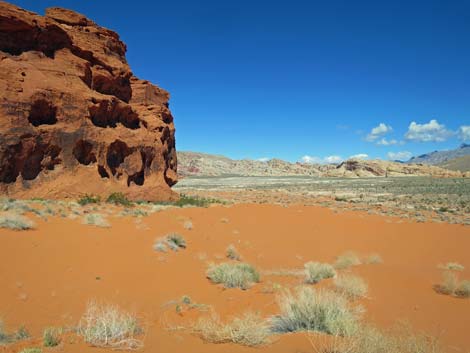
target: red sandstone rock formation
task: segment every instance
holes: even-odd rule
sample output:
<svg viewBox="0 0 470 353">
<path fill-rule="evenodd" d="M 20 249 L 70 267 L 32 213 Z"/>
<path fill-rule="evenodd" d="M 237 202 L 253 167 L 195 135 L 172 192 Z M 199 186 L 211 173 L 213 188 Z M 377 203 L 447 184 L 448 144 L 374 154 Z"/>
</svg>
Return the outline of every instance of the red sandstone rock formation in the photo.
<svg viewBox="0 0 470 353">
<path fill-rule="evenodd" d="M 176 159 L 173 118 L 168 107 L 169 93 L 133 75 L 125 59 L 126 46 L 115 32 L 99 26 L 80 14 L 62 8 L 49 8 L 44 17 L 0 1 L 0 189 L 3 194 L 16 197 L 45 197 L 50 198 L 77 197 L 86 193 L 106 196 L 112 192 L 123 192 L 131 199 L 164 200 L 176 197 L 170 188 L 176 181 Z"/>
</svg>

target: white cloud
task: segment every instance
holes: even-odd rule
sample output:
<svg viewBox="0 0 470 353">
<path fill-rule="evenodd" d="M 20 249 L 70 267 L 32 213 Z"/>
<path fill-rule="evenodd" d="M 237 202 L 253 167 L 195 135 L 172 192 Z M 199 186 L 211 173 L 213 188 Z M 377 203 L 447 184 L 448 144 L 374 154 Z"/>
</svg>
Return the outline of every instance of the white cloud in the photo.
<svg viewBox="0 0 470 353">
<path fill-rule="evenodd" d="M 470 126 L 460 126 L 459 130 L 458 131 L 459 138 L 461 141 L 468 142 L 466 141 L 470 142 Z"/>
<path fill-rule="evenodd" d="M 374 142 L 375 141 L 382 136 L 389 133 L 393 131 L 392 127 L 381 122 L 378 126 L 374 127 L 371 131 L 366 137 L 366 141 L 370 142 Z"/>
<path fill-rule="evenodd" d="M 268 157 L 261 157 L 263 158 L 258 158 L 257 161 L 264 162 L 266 162 L 270 160 L 270 158 Z"/>
<path fill-rule="evenodd" d="M 315 164 L 320 163 L 322 162 L 321 158 L 313 156 L 306 155 L 301 158 L 301 162 L 308 164 Z"/>
<path fill-rule="evenodd" d="M 335 155 L 331 155 L 333 156 L 328 156 L 324 158 L 324 161 L 327 163 L 338 163 L 342 161 L 343 159 L 339 156 Z"/>
<path fill-rule="evenodd" d="M 405 139 L 409 140 L 421 142 L 442 142 L 446 140 L 454 134 L 452 131 L 446 129 L 445 125 L 439 124 L 437 120 L 433 119 L 427 123 L 423 124 L 419 124 L 413 121 L 409 126 L 408 130 L 405 135 Z"/>
<path fill-rule="evenodd" d="M 377 140 L 377 145 L 387 146 L 391 145 L 395 145 L 399 143 L 400 142 L 395 139 L 388 140 L 385 138 L 383 138 L 378 141 Z"/>
<path fill-rule="evenodd" d="M 408 160 L 412 157 L 412 153 L 408 151 L 402 151 L 400 152 L 388 152 L 388 158 L 391 160 L 407 161 Z"/>
<path fill-rule="evenodd" d="M 360 154 L 358 154 L 350 156 L 349 159 L 360 159 L 362 160 L 367 159 L 369 158 L 368 154 L 362 153 Z"/>
<path fill-rule="evenodd" d="M 326 164 L 334 163 L 338 163 L 344 160 L 343 159 L 343 158 L 339 156 L 335 155 L 329 156 L 322 158 L 321 157 L 305 155 L 299 160 L 303 163 L 310 164 L 323 164 L 328 163 Z"/>
</svg>

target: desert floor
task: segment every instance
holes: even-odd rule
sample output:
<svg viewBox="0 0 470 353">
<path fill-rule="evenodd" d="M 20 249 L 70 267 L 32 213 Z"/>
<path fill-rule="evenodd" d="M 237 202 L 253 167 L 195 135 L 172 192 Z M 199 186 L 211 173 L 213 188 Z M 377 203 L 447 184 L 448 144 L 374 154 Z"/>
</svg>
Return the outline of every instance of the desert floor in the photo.
<svg viewBox="0 0 470 353">
<path fill-rule="evenodd" d="M 206 208 L 169 208 L 141 218 L 127 216 L 110 218 L 111 227 L 105 228 L 82 224 L 80 219 L 73 220 L 57 217 L 37 221 L 37 229 L 26 231 L 0 230 L 0 317 L 11 332 L 24 323 L 33 336 L 32 340 L 2 347 L 0 351 L 17 352 L 25 347 L 40 346 L 43 329 L 48 326 L 73 327 L 77 325 L 88 301 L 93 299 L 117 305 L 138 315 L 145 328 L 143 352 L 191 352 L 198 353 L 221 352 L 315 352 L 315 339 L 302 333 L 275 336 L 271 344 L 260 348 L 252 348 L 231 344 L 209 344 L 190 331 L 191 325 L 201 316 L 208 315 L 209 311 L 178 304 L 182 296 L 189 296 L 193 302 L 207 305 L 223 319 L 249 311 L 259 312 L 264 318 L 279 312 L 276 296 L 278 287 L 294 287 L 302 283 L 302 278 L 276 275 L 262 275 L 261 282 L 246 290 L 223 288 L 210 282 L 205 275 L 209 263 L 226 262 L 225 251 L 229 244 L 235 245 L 244 260 L 262 271 L 299 268 L 309 261 L 333 262 L 337 256 L 347 251 L 353 251 L 362 256 L 378 252 L 384 263 L 357 265 L 348 270 L 363 277 L 369 284 L 368 297 L 359 301 L 366 309 L 363 320 L 383 328 L 391 327 L 402 319 L 409 322 L 416 331 L 423 331 L 439 338 L 447 352 L 470 352 L 470 301 L 436 293 L 432 286 L 441 281 L 442 272 L 438 264 L 454 261 L 466 266 L 460 274 L 461 279 L 470 279 L 470 226 L 420 222 L 356 211 L 339 212 L 316 206 L 239 204 L 230 206 L 219 205 Z M 187 242 L 187 248 L 176 252 L 159 253 L 152 248 L 156 239 L 173 232 L 183 235 Z M 110 350 L 90 347 L 73 334 L 65 336 L 58 348 L 42 350 L 74 353 L 89 351 L 98 352 Z M 331 279 L 314 286 L 331 286 Z"/>
</svg>

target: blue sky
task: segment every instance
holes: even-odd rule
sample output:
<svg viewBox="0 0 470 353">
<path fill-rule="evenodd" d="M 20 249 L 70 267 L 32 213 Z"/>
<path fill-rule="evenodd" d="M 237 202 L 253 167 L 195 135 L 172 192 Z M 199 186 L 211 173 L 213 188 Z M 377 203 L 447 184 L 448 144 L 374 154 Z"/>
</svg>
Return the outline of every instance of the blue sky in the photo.
<svg viewBox="0 0 470 353">
<path fill-rule="evenodd" d="M 223 154 L 233 158 L 251 158 L 274 157 L 290 160 L 329 161 L 335 156 L 346 158 L 352 155 L 365 154 L 372 158 L 401 158 L 434 150 L 456 148 L 465 138 L 470 143 L 470 1 L 293 1 L 285 2 L 257 0 L 217 1 L 149 1 L 17 0 L 11 2 L 42 15 L 45 8 L 52 6 L 67 7 L 82 13 L 101 25 L 117 31 L 128 46 L 127 58 L 134 73 L 159 85 L 171 92 L 170 107 L 175 117 L 177 149 Z"/>
</svg>

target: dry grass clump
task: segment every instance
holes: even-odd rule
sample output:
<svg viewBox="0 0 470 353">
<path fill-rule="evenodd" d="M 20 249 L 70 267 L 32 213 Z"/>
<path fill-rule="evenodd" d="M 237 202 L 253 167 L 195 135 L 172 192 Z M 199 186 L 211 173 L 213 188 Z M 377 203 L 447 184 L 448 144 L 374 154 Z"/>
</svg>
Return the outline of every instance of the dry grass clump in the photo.
<svg viewBox="0 0 470 353">
<path fill-rule="evenodd" d="M 339 269 L 344 269 L 348 268 L 352 266 L 360 265 L 362 263 L 361 262 L 357 254 L 353 252 L 349 251 L 341 255 L 337 257 L 337 258 L 334 264 L 334 268 Z"/>
<path fill-rule="evenodd" d="M 21 326 L 16 332 L 12 333 L 7 333 L 4 327 L 4 323 L 0 318 L 0 346 L 15 342 L 22 340 L 28 339 L 30 336 L 29 332 L 28 332 L 24 326 Z"/>
<path fill-rule="evenodd" d="M 19 352 L 22 353 L 42 353 L 42 349 L 37 347 L 33 347 L 29 348 L 25 348 L 21 351 Z"/>
<path fill-rule="evenodd" d="M 334 268 L 330 264 L 315 262 L 309 262 L 304 265 L 305 269 L 305 283 L 312 284 L 317 283 L 323 279 L 332 278 L 336 276 L 336 272 Z"/>
<path fill-rule="evenodd" d="M 212 316 L 199 319 L 199 320 L 194 327 L 194 332 L 201 336 L 206 341 L 213 343 L 234 343 L 249 346 L 257 346 L 269 343 L 269 337 L 271 333 L 269 324 L 266 320 L 261 318 L 258 314 L 250 313 L 245 313 L 243 316 L 234 318 L 231 322 L 223 323 L 217 315 L 213 314 Z"/>
<path fill-rule="evenodd" d="M 447 262 L 449 263 L 439 265 L 438 268 L 446 270 L 457 271 L 462 271 L 466 268 L 464 266 L 456 262 Z"/>
<path fill-rule="evenodd" d="M 459 281 L 458 276 L 454 273 L 449 271 L 443 272 L 443 281 L 439 284 L 434 287 L 437 292 L 442 294 L 451 295 L 456 297 L 465 298 L 470 298 L 470 281 L 468 280 Z"/>
<path fill-rule="evenodd" d="M 83 220 L 83 224 L 94 225 L 99 227 L 103 227 L 105 228 L 110 227 L 110 223 L 107 221 L 103 215 L 96 213 L 92 213 L 85 215 L 85 216 Z"/>
<path fill-rule="evenodd" d="M 470 298 L 470 281 L 468 280 L 462 280 L 458 285 L 455 291 L 455 295 L 458 297 L 466 298 Z"/>
<path fill-rule="evenodd" d="M 0 228 L 5 228 L 15 230 L 24 230 L 33 229 L 35 226 L 34 222 L 29 219 L 26 217 L 19 214 L 11 213 L 5 213 L 1 215 L 0 216 Z"/>
<path fill-rule="evenodd" d="M 303 286 L 298 288 L 294 294 L 288 290 L 278 297 L 278 302 L 282 313 L 272 318 L 272 322 L 273 330 L 277 332 L 316 331 L 342 336 L 347 336 L 353 334 L 358 328 L 359 311 L 351 306 L 345 297 L 332 291 L 326 290 L 316 290 L 310 287 Z"/>
<path fill-rule="evenodd" d="M 49 327 L 44 330 L 43 335 L 43 345 L 46 347 L 54 347 L 60 344 L 61 338 L 62 330 L 57 328 Z"/>
<path fill-rule="evenodd" d="M 174 251 L 178 251 L 179 249 L 183 249 L 187 247 L 186 241 L 183 236 L 180 235 L 175 233 L 171 233 L 173 234 L 169 234 L 163 238 L 159 239 L 156 240 L 153 246 L 154 251 L 166 252 L 168 247 L 169 248 Z"/>
<path fill-rule="evenodd" d="M 379 254 L 375 253 L 371 254 L 370 254 L 365 257 L 364 262 L 366 264 L 376 264 L 383 263 L 383 259 L 382 258 Z"/>
<path fill-rule="evenodd" d="M 217 284 L 223 284 L 225 288 L 236 288 L 247 289 L 254 283 L 259 282 L 260 278 L 258 271 L 251 265 L 246 263 L 224 263 L 216 265 L 211 265 L 207 272 L 207 277 L 213 282 Z"/>
<path fill-rule="evenodd" d="M 329 347 L 324 351 L 339 353 L 440 353 L 442 352 L 439 346 L 437 339 L 423 334 L 414 334 L 408 326 L 404 326 L 391 332 L 384 332 L 372 327 L 362 327 L 352 336 L 345 339 L 335 339 L 331 342 Z"/>
<path fill-rule="evenodd" d="M 335 290 L 342 294 L 343 294 L 349 298 L 354 299 L 361 297 L 365 297 L 367 293 L 368 289 L 368 285 L 360 276 L 350 275 L 343 275 L 339 276 L 334 280 Z"/>
<path fill-rule="evenodd" d="M 91 345 L 99 347 L 109 347 L 115 349 L 138 349 L 143 347 L 143 342 L 135 337 L 143 332 L 139 326 L 137 318 L 133 315 L 123 311 L 116 306 L 112 305 L 102 305 L 92 301 L 88 303 L 86 310 L 81 319 L 79 324 L 78 331 L 79 335 L 83 336 L 84 340 Z"/>
<path fill-rule="evenodd" d="M 300 269 L 292 269 L 280 268 L 282 269 L 266 270 L 262 271 L 262 274 L 268 276 L 285 276 L 300 277 L 305 276 L 305 268 L 304 270 Z"/>
<path fill-rule="evenodd" d="M 227 247 L 226 252 L 226 257 L 233 260 L 240 261 L 241 259 L 241 257 L 236 248 L 234 245 L 231 244 Z"/>
</svg>

